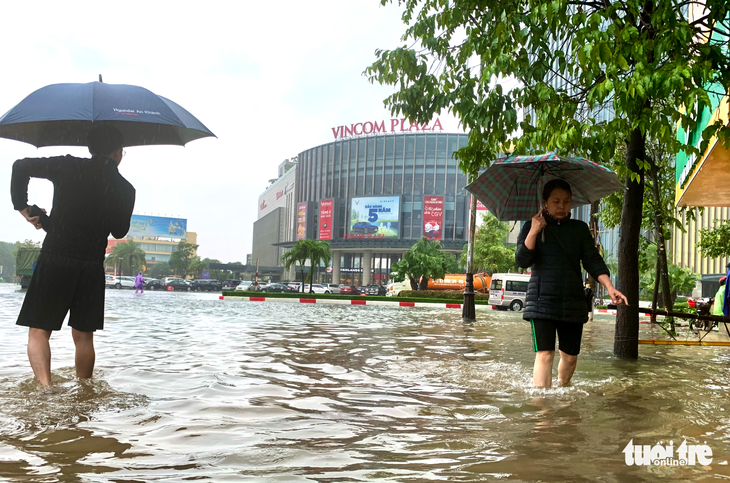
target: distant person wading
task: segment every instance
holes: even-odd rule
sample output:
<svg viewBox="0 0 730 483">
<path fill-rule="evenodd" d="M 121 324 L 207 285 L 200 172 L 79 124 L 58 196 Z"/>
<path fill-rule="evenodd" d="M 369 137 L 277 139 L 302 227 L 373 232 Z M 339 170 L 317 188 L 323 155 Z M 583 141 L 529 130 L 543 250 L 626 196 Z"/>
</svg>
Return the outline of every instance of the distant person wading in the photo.
<svg viewBox="0 0 730 483">
<path fill-rule="evenodd" d="M 570 185 L 562 179 L 553 179 L 545 184 L 542 196 L 543 209 L 524 225 L 517 239 L 516 263 L 519 267 L 532 269 L 528 287 L 523 318 L 531 322 L 533 349 L 536 353 L 533 375 L 533 384 L 538 387 L 550 388 L 552 384 L 552 370 L 555 352 L 556 334 L 559 342 L 560 358 L 558 369 L 558 383 L 565 386 L 569 383 L 575 370 L 580 350 L 583 326 L 587 321 L 589 312 L 583 287 L 580 265 L 606 288 L 613 303 L 627 302 L 626 297 L 612 286 L 607 267 L 595 246 L 593 238 L 586 223 L 570 219 L 572 192 Z"/>
<path fill-rule="evenodd" d="M 95 331 L 103 329 L 104 321 L 105 271 L 104 260 L 108 237 L 110 233 L 116 238 L 123 238 L 128 232 L 135 199 L 135 189 L 119 172 L 118 165 L 122 162 L 124 141 L 122 133 L 109 125 L 101 125 L 88 132 L 88 147 L 92 158 L 78 158 L 71 156 L 20 159 L 14 163 L 11 182 L 11 194 L 14 208 L 37 229 L 43 228 L 47 233 L 22 307 L 17 321 L 18 325 L 29 327 L 28 357 L 35 376 L 43 386 L 51 385 L 51 353 L 49 340 L 53 330 L 60 330 L 64 319 L 70 310 L 69 323 L 76 349 L 75 359 L 76 375 L 81 378 L 92 377 L 95 360 L 93 337 Z M 28 205 L 27 190 L 30 178 L 44 178 L 50 180 L 54 187 L 53 204 L 50 216 L 45 216 L 45 211 Z"/>
</svg>

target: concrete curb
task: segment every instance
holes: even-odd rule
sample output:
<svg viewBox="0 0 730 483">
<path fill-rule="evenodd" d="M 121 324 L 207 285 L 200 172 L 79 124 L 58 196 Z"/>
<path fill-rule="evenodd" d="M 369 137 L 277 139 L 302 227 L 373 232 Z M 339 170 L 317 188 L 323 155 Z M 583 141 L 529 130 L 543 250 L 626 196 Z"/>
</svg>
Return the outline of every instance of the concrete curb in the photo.
<svg viewBox="0 0 730 483">
<path fill-rule="evenodd" d="M 221 295 L 218 299 L 229 301 L 258 302 L 278 302 L 291 303 L 314 304 L 345 305 L 361 306 L 365 305 L 372 306 L 404 307 L 408 308 L 412 307 L 433 308 L 462 309 L 462 303 L 439 303 L 417 302 L 392 302 L 376 300 L 371 301 L 365 300 L 332 299 L 296 298 L 279 298 L 259 296 L 225 296 Z M 493 310 L 492 305 L 481 305 L 477 304 L 474 308 L 484 310 Z"/>
</svg>

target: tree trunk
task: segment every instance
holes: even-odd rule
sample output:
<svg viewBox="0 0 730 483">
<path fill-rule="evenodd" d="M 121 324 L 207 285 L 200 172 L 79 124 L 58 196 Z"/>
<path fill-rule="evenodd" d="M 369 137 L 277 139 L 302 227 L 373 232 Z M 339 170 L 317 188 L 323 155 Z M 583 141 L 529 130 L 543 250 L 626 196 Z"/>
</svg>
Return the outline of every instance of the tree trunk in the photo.
<svg viewBox="0 0 730 483">
<path fill-rule="evenodd" d="M 665 310 L 670 311 L 674 310 L 671 298 L 671 292 L 668 273 L 668 263 L 664 233 L 664 222 L 661 213 L 661 208 L 662 204 L 659 189 L 658 168 L 656 164 L 656 160 L 652 160 L 650 173 L 652 184 L 652 192 L 655 209 L 654 223 L 657 248 L 657 264 L 660 277 L 661 289 Z M 672 331 L 675 330 L 673 317 L 669 317 L 670 326 Z"/>
<path fill-rule="evenodd" d="M 420 285 L 419 290 L 428 290 L 428 284 L 429 278 L 422 276 L 420 280 Z"/>
<path fill-rule="evenodd" d="M 593 236 L 594 244 L 595 247 L 597 244 L 597 236 L 598 232 L 597 225 L 596 215 L 599 209 L 600 201 L 596 201 L 591 204 L 590 209 L 589 228 Z M 597 293 L 597 287 L 598 285 L 595 279 L 588 272 L 588 284 L 592 291 L 594 295 L 594 300 Z M 589 321 L 593 321 L 594 314 L 592 309 L 589 313 Z"/>
<path fill-rule="evenodd" d="M 302 263 L 300 263 L 301 278 L 302 280 L 301 289 L 301 293 L 304 293 L 305 278 L 304 277 L 304 264 Z"/>
<path fill-rule="evenodd" d="M 639 244 L 642 216 L 644 184 L 643 171 L 638 168 L 637 159 L 645 160 L 645 137 L 638 128 L 632 131 L 630 139 L 627 145 L 626 158 L 626 166 L 629 171 L 626 178 L 618 247 L 618 288 L 627 297 L 629 305 L 618 305 L 615 333 L 614 348 L 614 355 L 621 358 L 638 359 L 639 314 L 638 310 L 639 294 L 639 271 L 638 262 Z M 638 175 L 638 180 L 631 179 L 631 173 Z"/>
<path fill-rule="evenodd" d="M 418 283 L 415 281 L 413 277 L 408 277 L 409 283 L 410 281 L 411 288 L 413 291 L 417 291 L 419 287 L 418 288 Z"/>
</svg>

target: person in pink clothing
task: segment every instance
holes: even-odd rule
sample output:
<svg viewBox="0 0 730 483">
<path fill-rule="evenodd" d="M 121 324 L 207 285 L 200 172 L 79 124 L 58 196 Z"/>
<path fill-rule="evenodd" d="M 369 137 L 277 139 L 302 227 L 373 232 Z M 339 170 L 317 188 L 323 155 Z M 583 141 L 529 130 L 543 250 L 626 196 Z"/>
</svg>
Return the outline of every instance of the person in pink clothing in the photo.
<svg viewBox="0 0 730 483">
<path fill-rule="evenodd" d="M 135 294 L 140 293 L 140 290 L 143 295 L 144 291 L 144 280 L 142 272 L 140 271 L 136 277 L 135 280 Z"/>
</svg>

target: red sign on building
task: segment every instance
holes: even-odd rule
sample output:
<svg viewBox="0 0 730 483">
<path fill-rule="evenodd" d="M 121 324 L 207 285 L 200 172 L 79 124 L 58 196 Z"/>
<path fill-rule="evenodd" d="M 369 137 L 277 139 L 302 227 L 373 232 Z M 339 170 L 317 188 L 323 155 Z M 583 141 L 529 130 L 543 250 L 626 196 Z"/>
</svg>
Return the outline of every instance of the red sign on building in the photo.
<svg viewBox="0 0 730 483">
<path fill-rule="evenodd" d="M 334 200 L 332 199 L 320 200 L 319 215 L 319 240 L 333 240 L 333 235 L 332 230 L 334 215 L 333 217 L 334 205 Z"/>
<path fill-rule="evenodd" d="M 430 240 L 443 240 L 443 212 L 444 196 L 424 196 L 423 217 L 423 235 Z"/>
</svg>

